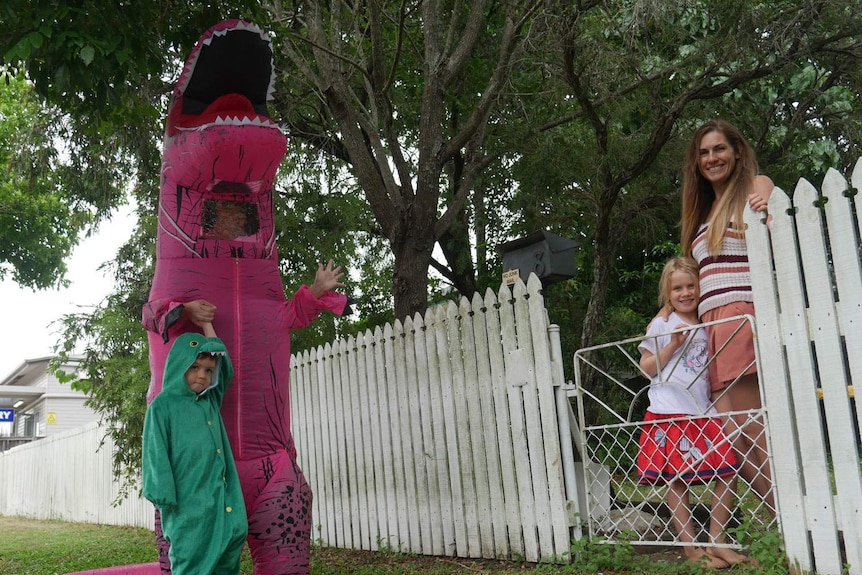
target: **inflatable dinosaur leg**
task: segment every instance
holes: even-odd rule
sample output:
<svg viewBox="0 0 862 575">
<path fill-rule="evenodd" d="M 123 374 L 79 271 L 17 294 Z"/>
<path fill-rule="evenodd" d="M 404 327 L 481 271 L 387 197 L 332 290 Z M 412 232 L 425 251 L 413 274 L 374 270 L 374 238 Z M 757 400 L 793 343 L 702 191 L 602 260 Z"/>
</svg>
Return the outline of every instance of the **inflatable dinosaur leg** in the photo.
<svg viewBox="0 0 862 575">
<path fill-rule="evenodd" d="M 161 515 L 158 507 L 155 507 L 155 533 L 158 555 L 158 562 L 161 573 L 171 575 L 171 565 L 169 557 L 170 544 L 164 537 L 161 522 Z"/>
<path fill-rule="evenodd" d="M 253 559 L 255 575 L 308 575 L 309 569 L 312 492 L 294 458 L 283 451 L 252 461 L 238 461 L 237 466 L 243 486 L 248 516 L 249 530 L 248 542 Z"/>
</svg>

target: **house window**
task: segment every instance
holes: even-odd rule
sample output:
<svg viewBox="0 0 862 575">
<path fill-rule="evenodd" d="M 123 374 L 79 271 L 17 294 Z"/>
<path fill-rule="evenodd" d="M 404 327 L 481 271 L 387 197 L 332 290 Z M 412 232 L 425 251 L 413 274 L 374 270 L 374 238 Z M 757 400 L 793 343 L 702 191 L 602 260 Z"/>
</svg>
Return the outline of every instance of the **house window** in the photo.
<svg viewBox="0 0 862 575">
<path fill-rule="evenodd" d="M 31 412 L 27 412 L 20 416 L 22 424 L 20 428 L 22 432 L 21 435 L 25 437 L 31 437 L 35 435 L 36 427 L 36 419 L 35 415 Z"/>
</svg>

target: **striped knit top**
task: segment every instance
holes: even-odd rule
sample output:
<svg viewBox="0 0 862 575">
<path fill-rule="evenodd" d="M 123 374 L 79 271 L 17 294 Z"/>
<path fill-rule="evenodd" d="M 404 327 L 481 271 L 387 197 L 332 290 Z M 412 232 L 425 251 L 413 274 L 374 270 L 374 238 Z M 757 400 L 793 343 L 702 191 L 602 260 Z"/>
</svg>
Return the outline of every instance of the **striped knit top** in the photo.
<svg viewBox="0 0 862 575">
<path fill-rule="evenodd" d="M 702 224 L 692 244 L 692 255 L 699 265 L 700 297 L 698 312 L 701 316 L 708 311 L 736 301 L 753 302 L 750 270 L 745 238 L 743 234 L 729 226 L 725 233 L 720 252 L 716 258 L 709 254 L 706 238 L 708 224 Z"/>
</svg>

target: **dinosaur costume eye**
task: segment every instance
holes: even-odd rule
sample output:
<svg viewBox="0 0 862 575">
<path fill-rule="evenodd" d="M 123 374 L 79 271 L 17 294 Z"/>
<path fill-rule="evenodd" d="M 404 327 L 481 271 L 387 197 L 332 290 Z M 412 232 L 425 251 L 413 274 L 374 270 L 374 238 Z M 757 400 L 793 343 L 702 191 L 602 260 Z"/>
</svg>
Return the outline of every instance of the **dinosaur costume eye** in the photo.
<svg viewBox="0 0 862 575">
<path fill-rule="evenodd" d="M 197 347 L 199 344 L 199 342 L 195 340 L 191 341 L 189 342 L 190 347 Z"/>
</svg>

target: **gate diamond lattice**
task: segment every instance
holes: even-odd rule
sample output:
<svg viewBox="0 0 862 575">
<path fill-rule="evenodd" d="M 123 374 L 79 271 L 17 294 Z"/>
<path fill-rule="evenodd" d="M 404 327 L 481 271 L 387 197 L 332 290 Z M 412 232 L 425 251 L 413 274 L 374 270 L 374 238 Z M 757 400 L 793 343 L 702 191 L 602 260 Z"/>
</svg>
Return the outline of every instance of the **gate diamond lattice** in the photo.
<svg viewBox="0 0 862 575">
<path fill-rule="evenodd" d="M 677 508 L 668 495 L 668 484 L 640 484 L 636 465 L 641 433 L 645 426 L 644 416 L 648 403 L 649 376 L 640 368 L 638 346 L 647 337 L 639 337 L 579 350 L 575 355 L 576 395 L 580 429 L 581 480 L 586 492 L 581 521 L 587 526 L 590 539 L 644 545 L 700 545 L 712 541 L 712 545 L 739 548 L 763 531 L 777 528 L 777 508 L 764 502 L 740 474 L 715 478 L 709 483 L 691 486 L 688 490 L 695 534 L 695 543 L 683 542 L 674 528 L 672 518 Z M 737 447 L 747 445 L 750 450 L 760 449 L 758 445 L 768 445 L 768 426 L 767 409 L 761 409 L 713 414 L 722 425 L 728 441 Z M 721 512 L 723 505 L 730 516 L 722 543 L 710 539 L 709 528 L 711 514 Z M 702 324 L 692 329 L 701 330 L 718 323 L 735 321 L 740 323 L 734 335 L 747 326 L 754 330 L 753 317 L 739 316 L 735 318 Z M 715 444 L 701 454 L 693 452 L 681 473 L 695 470 L 700 460 L 721 447 Z M 753 467 L 749 477 L 769 477 L 768 463 L 761 468 Z M 738 461 L 751 463 L 752 453 L 737 453 Z M 715 495 L 723 490 L 730 493 L 729 500 L 714 501 Z M 700 416 L 660 420 L 682 424 Z M 689 390 L 677 386 L 681 392 L 690 394 Z M 738 440 L 745 437 L 750 441 L 740 444 Z M 723 353 L 723 347 L 710 362 Z M 662 381 L 658 385 L 677 385 Z M 738 384 L 741 374 L 730 386 Z"/>
</svg>

